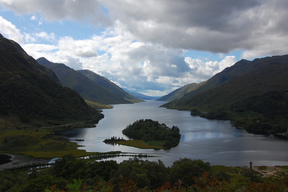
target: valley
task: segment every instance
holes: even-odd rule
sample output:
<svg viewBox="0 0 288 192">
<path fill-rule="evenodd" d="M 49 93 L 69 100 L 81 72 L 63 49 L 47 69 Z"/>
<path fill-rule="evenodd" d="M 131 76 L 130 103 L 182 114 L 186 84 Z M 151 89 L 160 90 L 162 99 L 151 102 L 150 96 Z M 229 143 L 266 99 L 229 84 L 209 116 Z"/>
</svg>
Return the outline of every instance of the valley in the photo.
<svg viewBox="0 0 288 192">
<path fill-rule="evenodd" d="M 11 180 L 13 173 L 21 175 L 25 184 L 17 183 L 17 187 L 25 191 L 36 190 L 35 183 L 44 182 L 38 189 L 52 191 L 58 187 L 46 189 L 56 183 L 63 189 L 75 185 L 82 186 L 86 185 L 95 186 L 92 180 L 102 181 L 101 187 L 107 187 L 112 182 L 118 185 L 132 185 L 136 188 L 165 188 L 165 182 L 170 181 L 174 184 L 166 189 L 175 188 L 177 179 L 173 176 L 177 175 L 192 186 L 199 187 L 197 181 L 216 182 L 219 178 L 224 182 L 219 182 L 216 186 L 229 188 L 226 182 L 231 182 L 235 185 L 233 189 L 239 189 L 243 178 L 246 188 L 253 189 L 254 185 L 274 187 L 265 177 L 272 178 L 278 183 L 277 190 L 288 186 L 282 183 L 286 179 L 287 152 L 287 119 L 288 112 L 287 55 L 263 58 L 252 61 L 242 60 L 229 67 L 202 83 L 191 83 L 155 101 L 144 101 L 131 95 L 107 79 L 87 70 L 75 70 L 60 63 L 53 63 L 44 58 L 36 60 L 27 54 L 19 44 L 0 35 L 0 93 L 0 153 L 12 155 L 12 165 L 5 161 L 0 176 L 7 189 L 14 190 Z M 197 171 L 195 180 L 187 179 L 181 170 L 188 164 L 190 168 L 196 165 Z M 37 165 L 30 167 L 31 163 L 47 163 L 50 159 L 60 157 L 55 164 L 38 172 Z M 99 164 L 106 166 L 109 173 L 102 172 L 95 176 L 89 168 L 90 164 L 97 170 Z M 134 131 L 143 125 L 134 125 L 130 123 L 142 121 L 140 119 L 151 119 L 141 132 Z M 132 174 L 134 180 L 119 182 L 117 178 L 126 173 Z M 157 169 L 162 170 L 156 173 L 164 180 L 154 183 L 154 175 L 148 175 L 148 169 L 151 173 Z M 112 146 L 102 141 L 112 136 L 125 139 L 113 142 Z M 246 167 L 251 160 L 257 168 L 249 171 Z M 271 167 L 284 166 L 271 174 Z M 122 172 L 129 163 L 132 172 Z M 165 124 L 171 127 L 173 133 L 169 133 Z M 125 131 L 125 127 L 134 127 L 132 131 Z M 35 168 L 31 175 L 27 173 L 31 167 Z M 135 170 L 140 171 L 141 175 L 134 174 Z M 150 129 L 151 133 L 141 134 Z M 154 166 L 151 170 L 145 165 Z M 212 187 L 205 183 L 204 187 Z M 150 158 L 145 161 L 140 158 Z M 108 160 L 98 162 L 104 158 Z M 75 180 L 76 176 L 82 180 Z"/>
</svg>

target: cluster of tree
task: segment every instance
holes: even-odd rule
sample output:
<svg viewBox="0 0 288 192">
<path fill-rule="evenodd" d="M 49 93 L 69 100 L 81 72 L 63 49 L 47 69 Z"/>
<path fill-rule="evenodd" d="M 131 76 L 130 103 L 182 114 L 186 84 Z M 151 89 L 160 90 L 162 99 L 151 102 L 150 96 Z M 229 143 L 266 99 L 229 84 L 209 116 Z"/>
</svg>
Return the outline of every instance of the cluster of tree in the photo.
<svg viewBox="0 0 288 192">
<path fill-rule="evenodd" d="M 125 141 L 125 140 L 122 136 L 122 138 L 114 136 L 113 135 L 110 139 L 106 139 L 102 142 L 106 142 L 104 143 L 109 142 L 121 141 Z"/>
<path fill-rule="evenodd" d="M 247 131 L 255 133 L 266 134 L 273 134 L 277 135 L 280 133 L 287 133 L 288 131 L 287 122 L 288 124 L 288 91 L 284 92 L 278 92 L 274 91 L 260 96 L 257 96 L 235 104 L 230 107 L 230 110 L 238 114 L 238 121 L 236 118 L 235 122 L 236 126 L 244 127 Z"/>
<path fill-rule="evenodd" d="M 225 120 L 229 120 L 229 112 L 228 114 L 227 110 L 223 109 L 218 109 L 217 111 L 203 112 L 200 111 L 196 109 L 192 109 L 194 110 L 191 110 L 191 115 L 194 116 L 198 116 L 209 119 Z"/>
<path fill-rule="evenodd" d="M 179 128 L 176 126 L 172 126 L 174 127 L 170 128 L 166 125 L 164 123 L 160 124 L 158 121 L 154 121 L 150 119 L 140 119 L 142 120 L 138 120 L 132 124 L 129 125 L 121 132 L 128 137 L 133 139 L 144 140 L 145 142 L 152 141 L 165 141 L 163 145 L 163 147 L 168 148 L 174 147 L 178 145 L 181 137 Z"/>
<path fill-rule="evenodd" d="M 7 170 L 0 172 L 0 191 L 26 192 L 35 192 L 44 191 L 48 192 L 67 191 L 108 191 L 129 191 L 133 192 L 138 191 L 224 191 L 260 191 L 265 189 L 265 191 L 283 191 L 287 190 L 288 184 L 288 176 L 278 177 L 266 179 L 259 174 L 246 168 L 241 168 L 215 167 L 206 162 L 199 160 L 181 159 L 173 163 L 170 167 L 166 167 L 160 160 L 157 162 L 145 161 L 137 159 L 128 160 L 118 164 L 114 161 L 100 161 L 100 162 L 88 160 L 78 159 L 72 156 L 66 156 L 56 161 L 55 165 L 49 168 L 34 170 L 29 169 Z"/>
<path fill-rule="evenodd" d="M 273 91 L 260 96 L 256 96 L 240 102 L 231 105 L 227 108 L 221 108 L 216 111 L 212 111 L 205 113 L 201 112 L 195 108 L 191 112 L 191 116 L 199 116 L 210 119 L 231 120 L 236 127 L 245 129 L 249 132 L 259 134 L 273 134 L 277 136 L 281 136 L 287 139 L 288 133 L 288 91 L 282 92 L 277 91 Z"/>
</svg>

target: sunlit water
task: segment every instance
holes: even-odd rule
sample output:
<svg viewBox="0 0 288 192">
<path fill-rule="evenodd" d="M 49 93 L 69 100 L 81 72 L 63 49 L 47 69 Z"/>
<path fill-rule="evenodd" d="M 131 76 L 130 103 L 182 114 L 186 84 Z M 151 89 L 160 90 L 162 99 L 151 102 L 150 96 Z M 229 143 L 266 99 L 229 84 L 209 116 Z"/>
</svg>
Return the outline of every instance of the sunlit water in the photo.
<svg viewBox="0 0 288 192">
<path fill-rule="evenodd" d="M 117 151 L 148 154 L 156 156 L 148 160 L 157 160 L 159 159 L 169 166 L 175 161 L 181 158 L 200 159 L 214 164 L 234 166 L 248 166 L 251 160 L 255 166 L 266 165 L 288 165 L 288 142 L 276 139 L 272 137 L 268 137 L 250 134 L 243 130 L 236 129 L 230 125 L 229 121 L 208 120 L 200 117 L 192 117 L 189 112 L 185 111 L 171 110 L 165 108 L 159 107 L 164 102 L 156 101 L 148 101 L 143 103 L 133 104 L 128 104 L 114 105 L 113 109 L 102 110 L 105 118 L 100 121 L 95 128 L 84 128 L 62 133 L 61 134 L 83 146 L 79 148 L 92 152 L 100 152 Z M 181 136 L 181 140 L 178 146 L 168 150 L 139 149 L 132 147 L 118 145 L 114 146 L 105 143 L 102 141 L 113 136 L 127 138 L 122 134 L 122 130 L 128 125 L 139 119 L 150 119 L 158 121 L 165 124 L 170 127 L 174 125 L 180 128 Z M 121 157 L 114 159 L 120 162 L 126 158 Z M 75 139 L 80 139 L 85 141 L 75 141 Z"/>
</svg>

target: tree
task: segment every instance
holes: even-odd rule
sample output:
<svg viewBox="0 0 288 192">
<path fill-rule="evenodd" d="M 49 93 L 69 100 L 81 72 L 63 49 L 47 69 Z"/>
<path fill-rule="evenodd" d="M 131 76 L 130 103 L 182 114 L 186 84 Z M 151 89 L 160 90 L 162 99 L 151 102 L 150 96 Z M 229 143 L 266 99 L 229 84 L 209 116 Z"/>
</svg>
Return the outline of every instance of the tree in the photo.
<svg viewBox="0 0 288 192">
<path fill-rule="evenodd" d="M 154 189 L 161 186 L 162 185 L 167 181 L 168 170 L 165 166 L 162 161 L 154 162 L 139 160 L 129 160 L 127 161 L 123 161 L 120 165 L 117 171 L 113 174 L 113 178 L 110 180 L 114 183 L 118 183 L 122 181 L 121 180 L 127 180 L 131 179 L 136 183 L 139 188 L 143 188 L 147 187 L 151 189 Z"/>
<path fill-rule="evenodd" d="M 209 172 L 210 170 L 210 163 L 206 163 L 200 160 L 193 160 L 185 158 L 179 160 L 174 162 L 171 168 L 169 179 L 170 179 L 170 182 L 175 183 L 179 182 L 183 184 L 184 185 L 191 186 L 193 183 L 194 185 L 194 178 L 202 176 L 204 172 Z"/>
</svg>

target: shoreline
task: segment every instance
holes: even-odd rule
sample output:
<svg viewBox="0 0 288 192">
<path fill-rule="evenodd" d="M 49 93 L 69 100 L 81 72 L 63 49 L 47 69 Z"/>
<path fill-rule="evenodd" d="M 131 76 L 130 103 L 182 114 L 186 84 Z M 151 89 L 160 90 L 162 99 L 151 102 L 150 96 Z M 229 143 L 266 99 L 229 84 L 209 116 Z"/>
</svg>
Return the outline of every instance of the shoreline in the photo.
<svg viewBox="0 0 288 192">
<path fill-rule="evenodd" d="M 23 166 L 28 166 L 34 164 L 44 164 L 49 162 L 49 160 L 45 159 L 41 159 L 27 156 L 23 155 L 13 154 L 2 154 L 0 155 L 5 155 L 10 157 L 9 162 L 2 164 L 0 164 L 0 171 L 7 170 L 5 169 L 19 168 Z"/>
<path fill-rule="evenodd" d="M 24 166 L 27 166 L 35 164 L 44 164 L 49 162 L 51 160 L 37 158 L 24 155 L 14 154 L 0 154 L 1 155 L 9 156 L 10 158 L 9 162 L 5 163 L 0 165 L 0 171 L 3 171 L 9 169 L 20 168 Z M 254 166 L 253 165 L 252 170 L 257 172 L 261 174 L 263 178 L 264 177 L 277 176 L 277 175 L 280 172 L 287 174 L 288 172 L 288 165 L 286 166 L 277 165 L 273 166 L 267 166 L 264 165 L 260 166 Z M 224 166 L 227 167 L 238 167 L 236 166 Z M 250 169 L 248 168 L 250 167 L 246 166 L 247 169 Z"/>
</svg>

